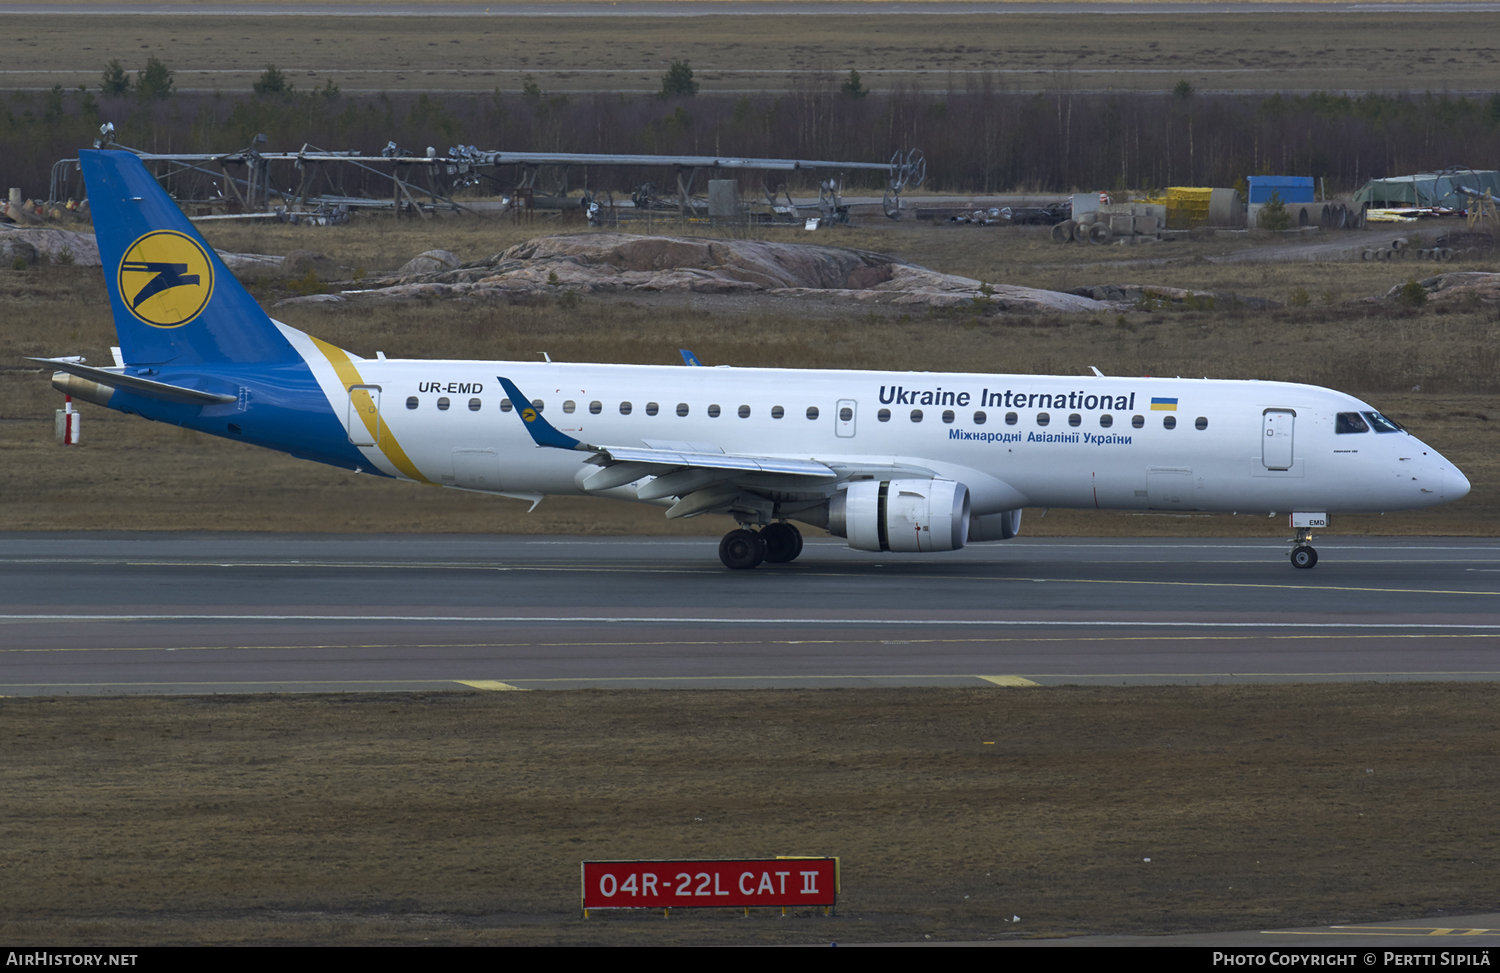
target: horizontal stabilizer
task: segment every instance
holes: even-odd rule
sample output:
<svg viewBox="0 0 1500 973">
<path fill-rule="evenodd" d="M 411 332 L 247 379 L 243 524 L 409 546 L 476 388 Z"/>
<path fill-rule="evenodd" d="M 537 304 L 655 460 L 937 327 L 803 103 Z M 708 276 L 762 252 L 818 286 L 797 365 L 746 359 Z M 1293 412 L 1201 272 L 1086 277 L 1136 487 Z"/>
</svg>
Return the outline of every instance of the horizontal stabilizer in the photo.
<svg viewBox="0 0 1500 973">
<path fill-rule="evenodd" d="M 202 405 L 235 403 L 238 399 L 236 395 L 211 393 L 127 375 L 119 371 L 86 366 L 70 358 L 59 359 L 27 358 L 32 361 L 52 366 L 56 369 L 111 388 L 123 388 L 145 396 L 167 401 Z"/>
</svg>

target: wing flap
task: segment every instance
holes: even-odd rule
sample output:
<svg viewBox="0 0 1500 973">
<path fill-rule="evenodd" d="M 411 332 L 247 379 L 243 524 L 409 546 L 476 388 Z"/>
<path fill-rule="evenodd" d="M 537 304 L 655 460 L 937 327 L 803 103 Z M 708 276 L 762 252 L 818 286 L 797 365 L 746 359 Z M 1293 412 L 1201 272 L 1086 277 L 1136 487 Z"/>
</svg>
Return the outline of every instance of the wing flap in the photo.
<svg viewBox="0 0 1500 973">
<path fill-rule="evenodd" d="M 598 446 L 597 451 L 616 463 L 639 463 L 652 465 L 741 472 L 807 476 L 832 480 L 838 476 L 831 468 L 817 461 L 768 457 L 607 446 Z"/>
</svg>

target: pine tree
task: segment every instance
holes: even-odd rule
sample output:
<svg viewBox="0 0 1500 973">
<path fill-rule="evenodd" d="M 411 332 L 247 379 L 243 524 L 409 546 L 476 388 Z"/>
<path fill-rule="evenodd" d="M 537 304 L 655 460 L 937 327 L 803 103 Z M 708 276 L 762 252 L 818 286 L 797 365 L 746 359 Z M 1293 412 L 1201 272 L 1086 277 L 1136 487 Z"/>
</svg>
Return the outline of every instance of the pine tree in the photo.
<svg viewBox="0 0 1500 973">
<path fill-rule="evenodd" d="M 132 85 L 131 80 L 118 58 L 110 61 L 104 70 L 102 77 L 101 92 L 107 96 L 122 96 L 128 94 Z"/>
<path fill-rule="evenodd" d="M 273 64 L 267 64 L 265 70 L 253 84 L 253 90 L 258 96 L 291 94 L 294 86 L 288 83 L 286 76 Z"/>
<path fill-rule="evenodd" d="M 143 100 L 158 99 L 164 100 L 172 94 L 174 73 L 159 59 L 153 55 L 149 57 L 145 68 L 137 73 L 136 84 L 137 95 Z"/>
<path fill-rule="evenodd" d="M 1290 226 L 1291 218 L 1278 192 L 1273 191 L 1268 200 L 1261 208 L 1258 219 L 1258 225 L 1262 228 L 1276 231 L 1285 230 Z"/>
<path fill-rule="evenodd" d="M 687 61 L 678 61 L 674 60 L 668 70 L 663 76 L 661 90 L 658 97 L 688 97 L 695 96 L 699 90 L 699 85 L 693 78 L 693 72 Z"/>
</svg>

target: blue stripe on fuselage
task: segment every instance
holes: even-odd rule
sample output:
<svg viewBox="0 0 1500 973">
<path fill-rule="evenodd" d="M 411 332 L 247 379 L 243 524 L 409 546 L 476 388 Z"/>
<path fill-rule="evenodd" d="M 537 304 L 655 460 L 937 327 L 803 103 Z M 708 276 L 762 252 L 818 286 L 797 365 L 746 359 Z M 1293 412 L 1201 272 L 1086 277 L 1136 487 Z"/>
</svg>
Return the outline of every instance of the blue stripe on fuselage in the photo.
<svg viewBox="0 0 1500 973">
<path fill-rule="evenodd" d="M 305 362 L 301 361 L 259 365 L 210 366 L 156 366 L 149 376 L 154 381 L 242 397 L 240 402 L 205 406 L 164 401 L 119 388 L 108 401 L 111 409 L 282 452 L 304 459 L 348 469 L 386 476 L 350 443 L 345 429 Z M 239 434 L 230 430 L 231 423 L 239 428 Z"/>
</svg>

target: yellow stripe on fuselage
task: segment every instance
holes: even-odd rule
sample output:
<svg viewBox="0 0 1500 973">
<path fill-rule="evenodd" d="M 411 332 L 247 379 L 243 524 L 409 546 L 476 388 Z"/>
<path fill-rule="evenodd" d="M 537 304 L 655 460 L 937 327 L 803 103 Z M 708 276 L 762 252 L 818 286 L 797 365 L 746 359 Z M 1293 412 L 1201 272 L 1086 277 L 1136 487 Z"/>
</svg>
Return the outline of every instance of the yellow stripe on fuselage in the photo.
<svg viewBox="0 0 1500 973">
<path fill-rule="evenodd" d="M 359 412 L 378 448 L 399 472 L 411 479 L 424 483 L 433 482 L 419 471 L 395 438 L 388 425 L 382 424 L 373 409 L 359 408 Z M 309 335 L 310 339 L 329 361 L 346 390 L 365 383 L 345 351 L 320 339 Z"/>
</svg>

